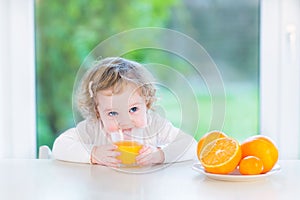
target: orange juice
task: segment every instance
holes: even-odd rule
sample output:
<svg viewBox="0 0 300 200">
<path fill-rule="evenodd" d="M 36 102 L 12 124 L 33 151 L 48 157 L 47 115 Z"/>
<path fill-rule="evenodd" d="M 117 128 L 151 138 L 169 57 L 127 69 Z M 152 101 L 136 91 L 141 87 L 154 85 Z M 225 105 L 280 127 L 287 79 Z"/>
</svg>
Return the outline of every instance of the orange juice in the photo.
<svg viewBox="0 0 300 200">
<path fill-rule="evenodd" d="M 118 141 L 120 142 L 115 142 L 115 146 L 116 144 L 118 146 L 117 151 L 119 151 L 121 153 L 118 157 L 117 155 L 117 159 L 121 160 L 123 165 L 128 166 L 134 166 L 136 163 L 136 157 L 139 153 L 140 149 L 142 148 L 142 144 L 139 143 L 135 141 Z"/>
</svg>

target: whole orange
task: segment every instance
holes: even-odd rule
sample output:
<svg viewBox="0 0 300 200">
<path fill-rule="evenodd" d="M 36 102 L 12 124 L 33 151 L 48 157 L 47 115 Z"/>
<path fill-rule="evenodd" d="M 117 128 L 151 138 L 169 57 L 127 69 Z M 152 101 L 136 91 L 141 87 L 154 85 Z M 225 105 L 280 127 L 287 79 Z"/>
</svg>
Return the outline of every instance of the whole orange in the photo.
<svg viewBox="0 0 300 200">
<path fill-rule="evenodd" d="M 239 164 L 239 170 L 241 174 L 246 175 L 255 175 L 260 174 L 263 170 L 263 162 L 258 157 L 252 156 L 247 156 L 243 158 L 242 158 Z"/>
<path fill-rule="evenodd" d="M 206 145 L 211 142 L 217 139 L 226 137 L 228 136 L 224 133 L 220 131 L 216 130 L 212 131 L 211 131 L 207 133 L 203 136 L 200 139 L 197 146 L 197 155 L 199 160 L 200 160 L 200 156 L 201 152 Z"/>
<path fill-rule="evenodd" d="M 254 156 L 259 158 L 263 162 L 263 166 L 264 168 L 262 172 L 262 173 L 266 173 L 270 171 L 274 166 L 276 163 L 278 159 L 278 149 L 275 144 L 269 137 L 261 135 L 255 135 L 257 136 L 252 136 L 247 139 L 241 144 L 242 154 L 242 158 L 246 157 L 247 156 Z"/>
</svg>

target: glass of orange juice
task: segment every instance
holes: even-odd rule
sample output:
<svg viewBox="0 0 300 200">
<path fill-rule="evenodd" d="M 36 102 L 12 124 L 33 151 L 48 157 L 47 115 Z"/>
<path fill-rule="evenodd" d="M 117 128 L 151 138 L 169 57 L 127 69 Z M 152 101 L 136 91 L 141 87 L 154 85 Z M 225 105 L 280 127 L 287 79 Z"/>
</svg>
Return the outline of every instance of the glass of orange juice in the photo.
<svg viewBox="0 0 300 200">
<path fill-rule="evenodd" d="M 121 160 L 121 167 L 131 167 L 136 166 L 136 157 L 139 153 L 140 149 L 144 146 L 143 145 L 140 141 L 138 141 L 133 138 L 124 138 L 122 134 L 123 133 L 114 133 L 116 134 L 112 134 L 112 140 L 114 144 L 118 147 L 116 150 L 116 151 L 120 152 L 120 155 L 116 157 L 117 159 Z"/>
<path fill-rule="evenodd" d="M 136 166 L 136 157 L 139 153 L 139 152 L 143 145 L 140 143 L 136 141 L 126 140 L 122 140 L 124 141 L 120 141 L 113 143 L 118 146 L 117 151 L 121 152 L 120 153 L 120 155 L 116 157 L 117 159 L 121 160 L 122 167 L 123 166 L 129 167 L 132 166 Z"/>
</svg>

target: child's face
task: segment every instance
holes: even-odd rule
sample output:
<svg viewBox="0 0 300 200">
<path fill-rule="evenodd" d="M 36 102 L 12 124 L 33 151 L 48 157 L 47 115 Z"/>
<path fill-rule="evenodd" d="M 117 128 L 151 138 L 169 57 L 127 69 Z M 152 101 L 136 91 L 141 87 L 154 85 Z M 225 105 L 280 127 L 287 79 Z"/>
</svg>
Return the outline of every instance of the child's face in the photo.
<svg viewBox="0 0 300 200">
<path fill-rule="evenodd" d="M 101 91 L 97 93 L 97 101 L 98 105 L 97 108 L 99 112 L 104 128 L 104 130 L 108 133 L 116 132 L 121 130 L 125 133 L 130 133 L 133 128 L 142 128 L 146 127 L 147 123 L 147 118 L 146 114 L 147 110 L 145 99 L 141 96 L 140 96 L 139 92 L 136 86 L 132 84 L 127 84 L 119 94 L 113 94 L 111 89 Z"/>
</svg>

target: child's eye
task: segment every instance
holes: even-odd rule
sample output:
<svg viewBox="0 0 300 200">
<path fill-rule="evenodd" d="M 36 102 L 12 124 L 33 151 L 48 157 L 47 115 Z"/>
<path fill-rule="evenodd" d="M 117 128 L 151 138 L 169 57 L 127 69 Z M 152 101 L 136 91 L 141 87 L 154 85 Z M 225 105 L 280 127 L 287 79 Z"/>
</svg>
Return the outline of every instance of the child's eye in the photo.
<svg viewBox="0 0 300 200">
<path fill-rule="evenodd" d="M 133 107 L 128 111 L 132 113 L 138 111 L 138 107 Z"/>
<path fill-rule="evenodd" d="M 117 116 L 119 114 L 117 112 L 113 111 L 112 111 L 107 114 L 110 116 Z"/>
</svg>

